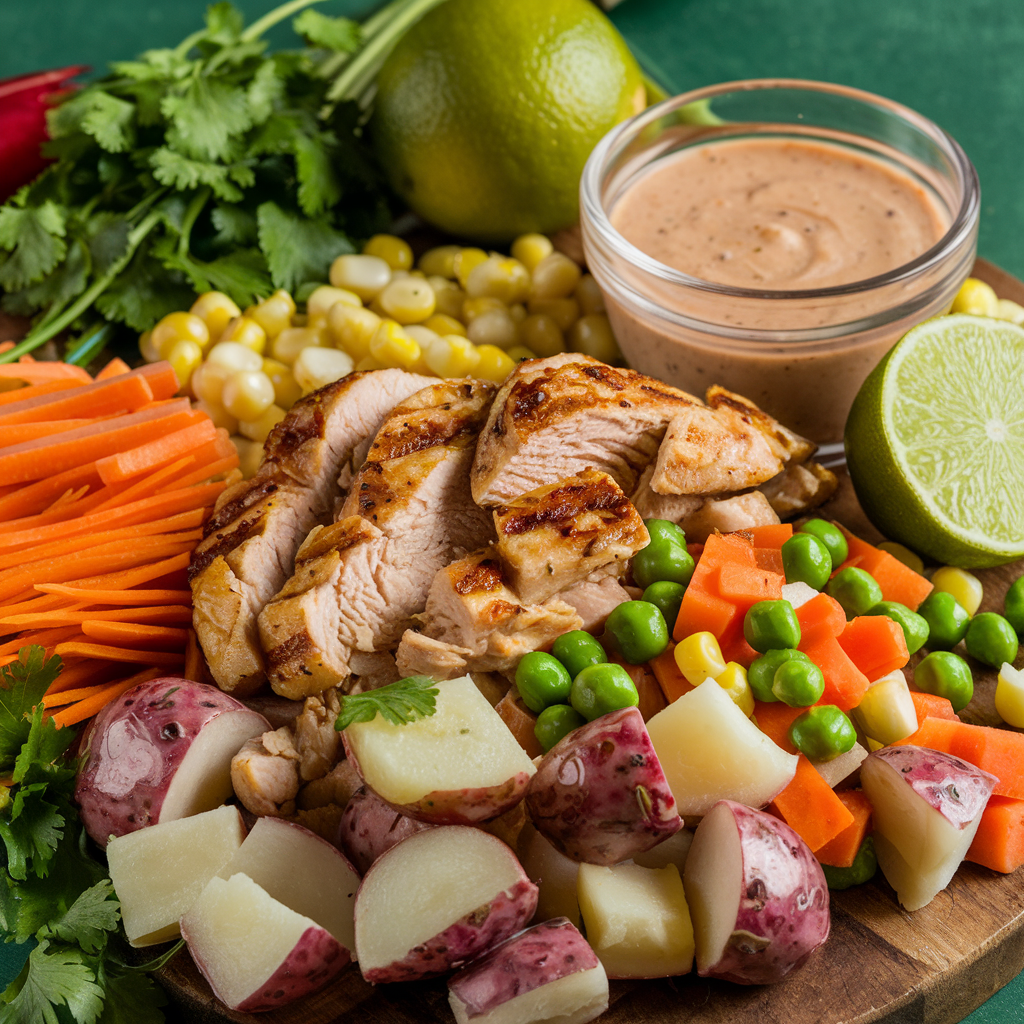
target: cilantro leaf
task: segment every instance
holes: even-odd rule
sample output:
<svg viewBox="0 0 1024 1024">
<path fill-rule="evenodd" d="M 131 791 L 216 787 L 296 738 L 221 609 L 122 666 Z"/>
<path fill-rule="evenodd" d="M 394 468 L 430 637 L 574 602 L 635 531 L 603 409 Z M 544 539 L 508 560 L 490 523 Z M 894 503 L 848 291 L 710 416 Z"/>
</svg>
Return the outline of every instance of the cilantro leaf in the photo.
<svg viewBox="0 0 1024 1024">
<path fill-rule="evenodd" d="M 45 783 L 18 786 L 10 807 L 10 817 L 0 818 L 0 835 L 7 852 L 7 870 L 14 879 L 25 880 L 30 866 L 38 877 L 46 877 L 49 863 L 62 837 L 66 819 L 60 807 L 44 797 L 47 787 Z"/>
<path fill-rule="evenodd" d="M 294 141 L 294 147 L 299 184 L 298 193 L 299 205 L 308 217 L 314 217 L 335 205 L 341 197 L 341 191 L 333 166 L 330 144 L 334 139 L 327 133 L 318 133 L 314 135 L 297 135 Z"/>
<path fill-rule="evenodd" d="M 165 1018 L 159 1007 L 167 1005 L 168 1001 L 163 991 L 148 975 L 135 971 L 122 974 L 106 976 L 104 1007 L 97 1024 L 162 1024 Z"/>
<path fill-rule="evenodd" d="M 131 125 L 135 110 L 134 104 L 118 98 L 100 89 L 86 91 L 91 93 L 89 107 L 82 117 L 80 124 L 81 130 L 96 139 L 97 143 L 106 151 L 114 153 L 124 152 L 134 146 L 134 134 Z"/>
<path fill-rule="evenodd" d="M 75 738 L 75 730 L 70 728 L 57 729 L 52 719 L 43 717 L 44 706 L 40 703 L 35 706 L 30 722 L 29 733 L 15 761 L 13 779 L 15 783 L 35 780 L 29 776 L 38 776 L 41 770 L 51 777 L 49 781 L 62 781 L 60 776 L 73 777 L 74 773 L 71 769 L 61 769 L 53 764 L 68 748 Z"/>
<path fill-rule="evenodd" d="M 262 62 L 253 77 L 248 89 L 247 97 L 253 125 L 260 125 L 270 117 L 276 105 L 284 95 L 285 91 L 284 81 L 279 74 L 276 62 L 272 58 Z"/>
<path fill-rule="evenodd" d="M 220 247 L 228 247 L 232 245 L 247 246 L 257 241 L 257 227 L 255 217 L 248 211 L 238 206 L 226 204 L 217 204 L 211 212 L 211 220 L 218 233 L 214 236 L 214 244 Z"/>
<path fill-rule="evenodd" d="M 222 1 L 211 5 L 206 9 L 205 20 L 207 31 L 206 36 L 209 40 L 226 46 L 236 41 L 241 34 L 244 24 L 242 13 L 230 3 Z"/>
<path fill-rule="evenodd" d="M 257 208 L 257 218 L 260 246 L 266 257 L 274 286 L 292 291 L 305 281 L 322 279 L 324 270 L 338 255 L 355 252 L 354 247 L 347 236 L 322 221 L 309 220 L 287 212 L 275 203 L 266 201 Z"/>
<path fill-rule="evenodd" d="M 194 300 L 194 293 L 179 275 L 168 273 L 147 250 L 139 250 L 125 269 L 96 301 L 97 308 L 107 319 L 121 321 L 141 332 L 148 329 L 166 314 L 187 308 Z"/>
<path fill-rule="evenodd" d="M 61 671 L 62 663 L 58 656 L 45 657 L 45 650 L 37 645 L 20 649 L 18 660 L 0 669 L 0 735 L 0 771 L 7 771 L 13 768 L 23 745 L 29 738 L 33 725 L 30 715 Z"/>
<path fill-rule="evenodd" d="M 55 269 L 38 281 L 20 290 L 7 293 L 2 297 L 2 305 L 5 311 L 18 315 L 28 316 L 37 310 L 46 307 L 60 308 L 82 292 L 87 286 L 90 264 L 88 249 L 82 240 L 76 238 L 69 243 L 66 257 Z"/>
<path fill-rule="evenodd" d="M 151 154 L 149 161 L 155 177 L 160 183 L 184 191 L 191 190 L 203 185 L 210 187 L 219 198 L 232 202 L 240 201 L 244 195 L 229 179 L 229 169 L 222 164 L 191 159 L 169 147 L 165 146 L 157 149 Z"/>
<path fill-rule="evenodd" d="M 0 248 L 11 252 L 0 268 L 0 288 L 10 291 L 17 291 L 49 274 L 66 255 L 65 232 L 65 212 L 56 204 L 49 200 L 37 207 L 19 207 L 16 201 L 0 208 Z"/>
<path fill-rule="evenodd" d="M 81 893 L 69 909 L 46 929 L 50 935 L 71 943 L 76 943 L 87 953 L 95 953 L 105 946 L 107 939 L 106 933 L 116 930 L 120 919 L 120 905 L 117 900 L 109 898 L 113 895 L 113 885 L 109 879 L 104 879 Z"/>
<path fill-rule="evenodd" d="M 211 161 L 228 158 L 233 150 L 232 137 L 242 134 L 253 125 L 245 91 L 239 87 L 216 78 L 199 76 L 192 79 L 183 94 L 171 94 L 164 99 L 161 110 L 176 130 L 177 149 L 199 161 Z"/>
<path fill-rule="evenodd" d="M 95 1024 L 103 1007 L 103 991 L 96 983 L 95 973 L 85 965 L 81 952 L 65 948 L 56 948 L 50 951 L 50 943 L 44 939 L 29 955 L 27 963 L 17 979 L 4 994 L 5 1005 L 0 1006 L 0 1024 L 59 1024 L 56 1009 L 61 1006 L 66 1006 L 78 1024 Z"/>
<path fill-rule="evenodd" d="M 361 35 L 358 24 L 344 17 L 330 17 L 308 7 L 293 22 L 294 31 L 313 45 L 340 52 L 353 53 L 361 44 Z"/>
<path fill-rule="evenodd" d="M 97 274 L 103 274 L 118 260 L 124 256 L 127 250 L 130 225 L 125 218 L 110 212 L 102 212 L 93 215 L 88 226 L 89 236 L 89 248 L 94 270 Z"/>
<path fill-rule="evenodd" d="M 335 724 L 335 729 L 341 731 L 353 723 L 372 721 L 378 713 L 390 724 L 403 725 L 434 714 L 436 710 L 436 698 L 438 691 L 432 679 L 426 676 L 413 676 L 360 694 L 341 697 L 341 710 Z"/>
</svg>

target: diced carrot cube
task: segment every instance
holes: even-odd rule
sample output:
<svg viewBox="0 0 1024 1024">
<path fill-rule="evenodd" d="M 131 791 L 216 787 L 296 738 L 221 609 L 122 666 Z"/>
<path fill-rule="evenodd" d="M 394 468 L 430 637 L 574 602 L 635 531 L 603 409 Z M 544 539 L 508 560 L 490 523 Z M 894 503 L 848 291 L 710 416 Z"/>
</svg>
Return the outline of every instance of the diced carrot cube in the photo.
<svg viewBox="0 0 1024 1024">
<path fill-rule="evenodd" d="M 837 637 L 845 630 L 847 622 L 845 613 L 837 601 L 829 595 L 821 593 L 796 609 L 796 614 L 801 630 L 801 650 L 806 645 L 815 643 L 817 640 L 828 637 Z"/>
<path fill-rule="evenodd" d="M 897 559 L 888 552 L 883 551 L 873 569 L 869 570 L 880 586 L 884 600 L 901 603 L 914 611 L 932 591 L 933 586 L 930 581 Z"/>
<path fill-rule="evenodd" d="M 847 712 L 859 705 L 870 684 L 868 679 L 853 663 L 835 637 L 821 636 L 808 645 L 802 642 L 800 648 L 822 671 L 826 686 L 820 703 L 833 704 Z"/>
<path fill-rule="evenodd" d="M 689 683 L 677 666 L 674 656 L 674 644 L 670 644 L 663 653 L 652 659 L 649 663 L 667 702 L 671 703 L 694 688 L 693 684 Z"/>
<path fill-rule="evenodd" d="M 782 576 L 759 568 L 732 563 L 728 563 L 720 567 L 717 580 L 719 596 L 747 608 L 762 600 L 781 600 L 781 590 L 784 580 Z"/>
<path fill-rule="evenodd" d="M 794 720 L 808 709 L 801 707 L 791 707 L 780 701 L 772 702 L 755 701 L 754 717 L 760 730 L 778 746 L 790 753 L 797 753 L 797 749 L 790 740 L 787 733 Z"/>
<path fill-rule="evenodd" d="M 752 663 L 760 655 L 746 642 L 742 629 L 742 620 L 738 620 L 731 629 L 719 639 L 722 655 L 726 662 L 736 662 L 748 669 Z"/>
<path fill-rule="evenodd" d="M 950 702 L 947 698 L 936 695 L 911 690 L 910 695 L 914 704 L 919 723 L 923 723 L 926 717 L 932 717 L 954 721 L 960 721 Z"/>
<path fill-rule="evenodd" d="M 1003 873 L 1013 872 L 1024 863 L 1024 800 L 992 795 L 983 814 L 974 840 L 966 856 L 967 860 Z"/>
<path fill-rule="evenodd" d="M 781 550 L 777 548 L 763 547 L 754 547 L 755 558 L 758 568 L 772 572 L 784 577 L 784 567 L 782 557 Z"/>
<path fill-rule="evenodd" d="M 844 630 L 837 639 L 840 645 L 856 666 L 870 681 L 874 681 L 896 669 L 902 668 L 910 659 L 902 627 L 896 622 L 886 616 L 859 616 L 847 623 Z"/>
<path fill-rule="evenodd" d="M 846 829 L 816 851 L 816 857 L 821 863 L 836 867 L 846 868 L 851 867 L 870 827 L 872 808 L 868 799 L 861 790 L 849 789 L 836 792 L 836 795 L 853 817 L 853 823 Z"/>
<path fill-rule="evenodd" d="M 793 524 L 785 523 L 778 524 L 768 524 L 751 528 L 747 532 L 751 535 L 754 548 L 764 548 L 781 549 L 782 545 L 793 536 Z"/>
<path fill-rule="evenodd" d="M 684 594 L 673 635 L 677 641 L 697 632 L 708 631 L 720 638 L 728 633 L 738 622 L 742 623 L 743 611 L 734 603 L 724 599 L 697 586 L 691 581 Z"/>
<path fill-rule="evenodd" d="M 853 815 L 805 756 L 800 754 L 796 773 L 792 781 L 775 799 L 769 809 L 794 829 L 815 853 L 854 823 Z"/>
</svg>

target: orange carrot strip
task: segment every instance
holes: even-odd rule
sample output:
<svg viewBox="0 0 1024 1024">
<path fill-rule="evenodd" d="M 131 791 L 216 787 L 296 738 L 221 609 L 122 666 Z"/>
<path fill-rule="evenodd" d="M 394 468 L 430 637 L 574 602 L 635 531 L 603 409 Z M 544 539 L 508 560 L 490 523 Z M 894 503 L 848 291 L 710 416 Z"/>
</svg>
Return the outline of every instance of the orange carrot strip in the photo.
<svg viewBox="0 0 1024 1024">
<path fill-rule="evenodd" d="M 183 477 L 177 478 L 165 489 L 188 487 L 209 481 L 238 467 L 239 461 L 237 451 L 228 457 L 203 465 Z"/>
<path fill-rule="evenodd" d="M 99 642 L 117 645 L 123 644 L 144 647 L 184 647 L 188 640 L 188 629 L 146 624 L 139 622 L 124 622 L 95 619 L 85 619 L 81 625 L 82 632 L 87 636 Z"/>
<path fill-rule="evenodd" d="M 842 606 L 828 594 L 820 593 L 795 610 L 801 631 L 800 649 L 821 639 L 838 637 L 846 629 L 846 617 Z"/>
<path fill-rule="evenodd" d="M 70 392 L 31 395 L 27 394 L 19 401 L 0 406 L 0 425 L 67 419 L 75 417 L 91 417 L 139 411 L 153 400 L 153 392 L 147 379 L 137 374 L 131 374 L 121 378 L 94 382 Z"/>
<path fill-rule="evenodd" d="M 853 815 L 805 756 L 800 754 L 794 779 L 775 799 L 769 809 L 794 829 L 815 853 L 854 823 Z"/>
<path fill-rule="evenodd" d="M 70 639 L 81 631 L 77 625 L 73 625 L 35 632 L 29 637 L 20 637 L 0 645 L 0 655 L 16 654 L 23 647 L 30 644 L 37 644 L 46 648 Z"/>
<path fill-rule="evenodd" d="M 82 465 L 131 446 L 157 438 L 189 424 L 194 419 L 187 399 L 182 399 L 180 405 L 120 416 L 58 435 L 9 447 L 0 451 L 0 478 L 12 483 L 34 481 Z"/>
<path fill-rule="evenodd" d="M 152 390 L 154 401 L 160 401 L 170 399 L 179 392 L 180 388 L 175 372 L 169 363 L 165 361 L 160 361 L 155 363 L 143 365 L 131 373 L 144 377 Z"/>
<path fill-rule="evenodd" d="M 61 594 L 41 594 L 32 589 L 32 596 L 23 601 L 5 603 L 2 607 L 5 615 L 31 614 L 49 610 L 67 609 L 77 603 L 75 599 L 69 596 Z"/>
<path fill-rule="evenodd" d="M 7 447 L 69 431 L 94 424 L 101 418 L 94 417 L 27 423 L 5 424 L 0 428 L 0 448 Z"/>
<path fill-rule="evenodd" d="M 965 859 L 1002 873 L 1013 872 L 1024 863 L 1024 801 L 1000 796 L 992 796 L 983 813 L 976 835 Z"/>
<path fill-rule="evenodd" d="M 49 690 L 43 697 L 41 702 L 45 708 L 57 707 L 72 704 L 89 697 L 112 685 L 109 681 L 103 681 L 95 684 L 57 691 Z"/>
<path fill-rule="evenodd" d="M 91 658 L 103 658 L 117 662 L 138 663 L 165 666 L 181 665 L 184 661 L 184 652 L 176 652 L 128 649 L 115 646 L 96 644 L 83 641 L 58 643 L 53 651 L 61 657 L 76 656 Z"/>
<path fill-rule="evenodd" d="M 109 703 L 137 684 L 157 678 L 162 674 L 157 668 L 139 673 L 105 687 L 97 693 L 66 708 L 51 717 L 58 729 L 77 724 L 95 715 Z"/>
<path fill-rule="evenodd" d="M 960 720 L 948 698 L 911 690 L 910 695 L 914 704 L 918 722 L 922 723 L 926 717 L 934 717 L 954 721 Z"/>
<path fill-rule="evenodd" d="M 870 828 L 872 809 L 870 802 L 860 789 L 839 790 L 835 794 L 853 817 L 853 823 L 831 840 L 818 849 L 815 855 L 820 862 L 831 866 L 844 868 L 851 867 L 862 844 Z"/>
<path fill-rule="evenodd" d="M 185 472 L 192 466 L 195 460 L 194 455 L 187 455 L 168 466 L 164 466 L 132 483 L 119 483 L 107 487 L 105 498 L 94 507 L 93 513 L 128 505 L 138 500 L 172 489 L 174 480 L 178 474 Z"/>
<path fill-rule="evenodd" d="M 151 589 L 145 590 L 101 590 L 58 584 L 41 584 L 38 589 L 47 594 L 64 596 L 78 600 L 87 600 L 95 604 L 108 604 L 132 606 L 137 605 L 191 605 L 192 596 L 190 590 Z"/>
<path fill-rule="evenodd" d="M 810 643 L 801 642 L 799 649 L 809 657 L 823 673 L 825 684 L 824 694 L 820 703 L 835 704 L 846 713 L 859 705 L 870 685 L 868 678 L 858 669 L 834 637 L 822 635 Z"/>
<path fill-rule="evenodd" d="M 790 753 L 797 753 L 797 749 L 789 737 L 789 730 L 794 720 L 808 709 L 801 707 L 791 707 L 780 701 L 768 702 L 755 701 L 754 717 L 759 728 L 766 735 L 778 746 Z"/>
<path fill-rule="evenodd" d="M 54 499 L 70 488 L 99 484 L 99 477 L 93 462 L 29 485 L 15 485 L 19 489 L 0 498 L 0 521 L 5 523 L 42 512 L 51 504 Z"/>
<path fill-rule="evenodd" d="M 191 608 L 186 604 L 166 605 L 168 606 L 138 607 L 131 606 L 112 609 L 99 609 L 82 605 L 72 608 L 20 615 L 0 615 L 0 626 L 21 630 L 54 627 L 64 625 L 80 624 L 86 620 L 121 621 L 165 625 L 190 623 L 192 616 Z"/>
<path fill-rule="evenodd" d="M 66 664 L 58 677 L 50 686 L 47 691 L 47 696 L 101 683 L 106 683 L 116 667 L 108 662 L 92 659 L 84 659 L 72 664 Z"/>
<path fill-rule="evenodd" d="M 115 357 L 101 370 L 97 374 L 94 379 L 98 382 L 120 376 L 131 372 L 130 366 L 118 357 Z"/>
<path fill-rule="evenodd" d="M 12 404 L 59 392 L 82 388 L 84 384 L 74 379 L 57 379 L 46 383 L 19 388 L 8 391 L 0 392 L 0 413 Z"/>
<path fill-rule="evenodd" d="M 185 552 L 131 569 L 116 571 L 90 577 L 66 581 L 69 585 L 82 589 L 127 589 L 149 581 L 161 579 L 188 567 L 191 556 L 190 552 Z M 42 591 L 44 586 L 40 583 L 34 589 Z"/>
<path fill-rule="evenodd" d="M 11 378 L 24 380 L 32 384 L 43 383 L 57 379 L 68 379 L 77 380 L 91 385 L 92 379 L 84 369 L 73 365 L 61 362 L 34 362 L 23 362 L 0 365 L 0 378 Z"/>
<path fill-rule="evenodd" d="M 139 446 L 112 454 L 97 461 L 97 469 L 105 484 L 119 483 L 174 462 L 207 442 L 214 441 L 217 429 L 209 418 Z"/>
<path fill-rule="evenodd" d="M 185 652 L 185 663 L 182 671 L 183 677 L 198 683 L 206 682 L 206 675 L 203 655 L 194 629 L 187 629 L 188 637 Z"/>
<path fill-rule="evenodd" d="M 793 536 L 793 524 L 785 523 L 779 524 L 769 524 L 753 527 L 743 532 L 750 534 L 755 548 L 765 548 L 780 549 L 785 542 Z"/>
</svg>

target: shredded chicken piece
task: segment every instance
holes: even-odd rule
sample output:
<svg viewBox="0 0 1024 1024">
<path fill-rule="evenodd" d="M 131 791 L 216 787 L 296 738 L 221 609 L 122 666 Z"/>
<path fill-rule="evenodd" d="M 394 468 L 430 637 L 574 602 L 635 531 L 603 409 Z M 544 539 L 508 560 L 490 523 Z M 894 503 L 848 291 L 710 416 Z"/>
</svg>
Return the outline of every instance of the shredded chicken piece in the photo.
<svg viewBox="0 0 1024 1024">
<path fill-rule="evenodd" d="M 259 816 L 290 816 L 296 812 L 295 800 L 299 791 L 299 757 L 289 728 L 283 727 L 247 741 L 231 761 L 231 781 L 236 795 L 247 810 Z"/>
<path fill-rule="evenodd" d="M 301 810 L 309 810 L 330 805 L 335 805 L 344 808 L 355 791 L 360 788 L 363 784 L 352 762 L 346 759 L 341 761 L 326 775 L 304 785 L 298 794 L 298 805 Z"/>
<path fill-rule="evenodd" d="M 337 690 L 332 688 L 319 695 L 306 698 L 302 713 L 296 718 L 294 725 L 295 745 L 299 753 L 301 779 L 305 782 L 321 778 L 328 773 L 338 759 L 340 744 L 340 735 L 333 727 L 341 708 Z"/>
</svg>

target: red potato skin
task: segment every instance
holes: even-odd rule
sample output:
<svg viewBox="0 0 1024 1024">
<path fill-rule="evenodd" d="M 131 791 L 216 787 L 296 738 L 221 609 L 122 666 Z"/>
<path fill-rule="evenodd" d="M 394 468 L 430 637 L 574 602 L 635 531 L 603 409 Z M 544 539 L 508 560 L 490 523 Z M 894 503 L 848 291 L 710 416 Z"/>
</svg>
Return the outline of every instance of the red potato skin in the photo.
<svg viewBox="0 0 1024 1024">
<path fill-rule="evenodd" d="M 403 959 L 383 967 L 362 970 L 364 979 L 372 984 L 426 979 L 439 976 L 461 967 L 522 929 L 535 914 L 539 889 L 524 876 L 511 887 L 497 895 L 494 899 L 471 912 L 426 942 L 413 948 Z M 357 893 L 356 916 L 359 911 Z"/>
<path fill-rule="evenodd" d="M 335 845 L 342 851 L 361 875 L 365 875 L 375 860 L 406 837 L 431 826 L 400 813 L 364 785 L 351 796 L 340 819 Z"/>
<path fill-rule="evenodd" d="M 830 932 L 829 893 L 821 866 L 803 841 L 788 825 L 768 814 L 732 801 L 722 801 L 730 806 L 739 833 L 743 855 L 742 895 L 733 932 L 718 963 L 698 974 L 743 984 L 769 984 L 777 982 L 804 964 L 814 950 L 826 941 Z M 747 857 L 747 850 L 760 850 L 757 857 Z M 761 865 L 767 869 L 762 876 Z"/>
<path fill-rule="evenodd" d="M 530 777 L 526 772 L 521 772 L 497 786 L 433 791 L 412 803 L 404 804 L 388 801 L 378 792 L 378 797 L 399 813 L 429 825 L 478 825 L 494 820 L 520 802 L 526 792 Z M 357 757 L 343 731 L 342 736 L 346 757 L 351 761 L 367 788 L 375 792 L 362 774 Z"/>
<path fill-rule="evenodd" d="M 514 935 L 453 976 L 448 982 L 449 992 L 463 1004 L 469 1018 L 488 1013 L 512 999 L 572 974 L 597 967 L 599 962 L 591 947 L 567 918 L 561 917 L 547 921 Z"/>
<path fill-rule="evenodd" d="M 196 736 L 208 722 L 226 712 L 240 711 L 255 715 L 239 701 L 215 687 L 179 677 L 164 677 L 131 688 L 100 711 L 84 734 L 81 749 L 84 759 L 77 778 L 74 797 L 80 808 L 82 821 L 90 837 L 105 849 L 109 836 L 120 836 L 158 822 L 167 789 Z"/>
<path fill-rule="evenodd" d="M 678 831 L 684 825 L 639 711 L 633 707 L 606 714 L 567 735 L 545 755 L 527 789 L 526 808 L 535 827 L 564 855 L 575 861 L 609 866 L 646 851 Z"/>
</svg>

